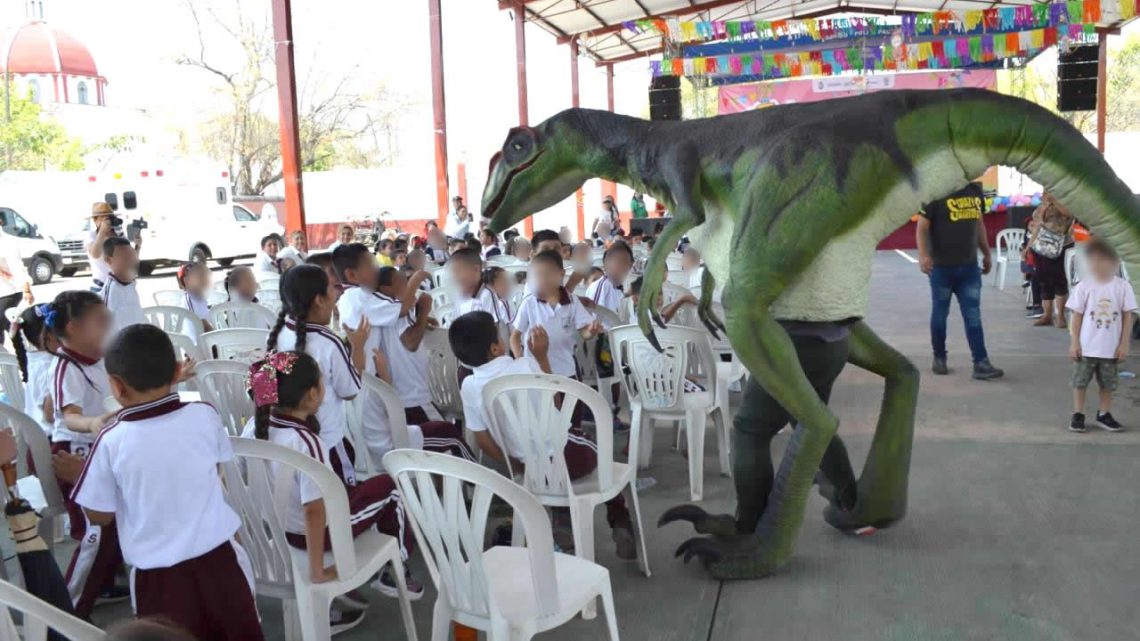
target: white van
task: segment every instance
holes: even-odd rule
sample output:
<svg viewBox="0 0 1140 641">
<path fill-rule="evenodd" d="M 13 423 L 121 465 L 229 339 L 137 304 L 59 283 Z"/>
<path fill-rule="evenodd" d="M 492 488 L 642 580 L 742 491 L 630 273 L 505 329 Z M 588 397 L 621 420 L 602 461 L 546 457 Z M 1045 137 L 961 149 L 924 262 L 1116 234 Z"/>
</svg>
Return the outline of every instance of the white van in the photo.
<svg viewBox="0 0 1140 641">
<path fill-rule="evenodd" d="M 49 236 L 44 236 L 36 226 L 23 217 L 16 210 L 0 205 L 0 234 L 12 240 L 16 246 L 34 284 L 42 284 L 50 282 L 54 275 L 65 269 L 60 250 L 55 241 Z"/>
</svg>

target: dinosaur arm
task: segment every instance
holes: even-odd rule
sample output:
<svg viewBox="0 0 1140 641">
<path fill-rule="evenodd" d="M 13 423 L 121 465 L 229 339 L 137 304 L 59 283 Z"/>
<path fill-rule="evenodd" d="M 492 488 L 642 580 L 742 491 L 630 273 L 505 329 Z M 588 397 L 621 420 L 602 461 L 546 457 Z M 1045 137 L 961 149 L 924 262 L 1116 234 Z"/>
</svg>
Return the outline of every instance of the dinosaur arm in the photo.
<svg viewBox="0 0 1140 641">
<path fill-rule="evenodd" d="M 658 313 L 662 289 L 665 278 L 667 258 L 688 231 L 704 222 L 705 212 L 700 199 L 701 167 L 698 152 L 693 145 L 685 144 L 663 157 L 660 163 L 662 175 L 673 204 L 671 211 L 673 218 L 659 236 L 644 270 L 642 287 L 637 308 L 638 325 L 653 345 L 660 349 L 650 321 L 651 316 L 661 327 L 666 326 Z"/>
</svg>

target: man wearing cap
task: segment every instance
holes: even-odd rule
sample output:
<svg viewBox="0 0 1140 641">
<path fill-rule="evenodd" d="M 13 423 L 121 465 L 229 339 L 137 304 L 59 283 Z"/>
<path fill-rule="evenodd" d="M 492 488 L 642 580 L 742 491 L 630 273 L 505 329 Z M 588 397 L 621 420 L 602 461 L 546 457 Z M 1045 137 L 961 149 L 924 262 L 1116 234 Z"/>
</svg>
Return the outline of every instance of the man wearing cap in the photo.
<svg viewBox="0 0 1140 641">
<path fill-rule="evenodd" d="M 92 224 L 85 248 L 90 260 L 90 265 L 92 273 L 92 284 L 90 291 L 97 293 L 101 292 L 110 272 L 110 266 L 103 256 L 103 247 L 106 240 L 112 237 L 125 237 L 121 229 L 115 226 L 123 224 L 121 220 L 116 217 L 113 209 L 105 202 L 100 201 L 93 204 L 91 214 Z M 135 241 L 135 248 L 137 252 L 141 245 L 141 233 Z"/>
</svg>

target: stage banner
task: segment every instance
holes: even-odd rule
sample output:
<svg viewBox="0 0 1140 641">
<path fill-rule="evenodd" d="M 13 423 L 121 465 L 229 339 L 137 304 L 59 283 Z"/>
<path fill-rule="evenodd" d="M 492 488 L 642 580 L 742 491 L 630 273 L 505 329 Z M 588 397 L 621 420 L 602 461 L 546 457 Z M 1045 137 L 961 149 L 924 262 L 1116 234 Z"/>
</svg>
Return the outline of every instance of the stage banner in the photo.
<svg viewBox="0 0 1140 641">
<path fill-rule="evenodd" d="M 807 79 L 794 79 L 720 86 L 719 91 L 719 114 L 735 113 L 784 104 L 809 102 L 851 96 L 883 90 L 896 89 L 934 89 L 968 87 L 991 89 L 996 88 L 996 71 L 988 69 L 973 70 L 955 70 L 907 73 L 836 76 Z"/>
</svg>

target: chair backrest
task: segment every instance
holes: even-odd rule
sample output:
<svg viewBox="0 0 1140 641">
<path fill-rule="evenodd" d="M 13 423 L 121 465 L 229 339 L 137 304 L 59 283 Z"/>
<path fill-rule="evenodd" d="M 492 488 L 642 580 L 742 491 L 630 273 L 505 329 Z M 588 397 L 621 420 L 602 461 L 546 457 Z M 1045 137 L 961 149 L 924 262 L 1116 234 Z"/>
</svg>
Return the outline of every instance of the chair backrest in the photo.
<svg viewBox="0 0 1140 641">
<path fill-rule="evenodd" d="M 261 305 L 253 303 L 235 302 L 224 302 L 215 305 L 209 309 L 209 322 L 214 329 L 233 329 L 237 328 L 268 329 L 272 328 L 277 319 L 273 312 Z"/>
<path fill-rule="evenodd" d="M 613 327 L 621 324 L 619 315 L 608 308 L 597 305 L 589 311 L 606 327 Z"/>
<path fill-rule="evenodd" d="M 204 333 L 199 338 L 199 345 L 205 357 L 209 359 L 234 360 L 251 363 L 263 357 L 266 352 L 266 345 L 269 331 L 261 329 L 241 328 L 237 329 L 222 329 Z"/>
<path fill-rule="evenodd" d="M 232 360 L 206 360 L 197 364 L 196 377 L 202 400 L 214 407 L 219 413 L 230 436 L 239 436 L 250 418 L 254 417 L 255 407 L 246 391 L 245 382 L 248 371 L 248 365 L 242 361 Z"/>
<path fill-rule="evenodd" d="M 439 593 L 455 610 L 486 618 L 495 607 L 495 595 L 491 592 L 483 562 L 484 540 L 489 508 L 494 497 L 499 497 L 513 509 L 513 527 L 522 527 L 526 537 L 533 591 L 540 616 L 550 615 L 558 611 L 558 590 L 555 572 L 551 528 L 548 516 L 537 499 L 525 489 L 486 467 L 450 455 L 414 450 L 394 450 L 384 456 L 384 468 L 397 482 L 407 518 L 411 521 L 418 545 Z M 464 483 L 473 485 L 472 497 L 468 505 L 463 490 Z"/>
<path fill-rule="evenodd" d="M 196 361 L 202 361 L 204 358 L 202 351 L 194 341 L 185 334 L 167 331 L 166 334 L 171 341 L 176 351 L 176 355 L 180 357 L 188 357 L 192 358 Z"/>
<path fill-rule="evenodd" d="M 393 449 L 409 448 L 411 444 L 402 400 L 398 393 L 392 386 L 373 375 L 365 373 L 361 376 L 362 392 L 348 404 L 346 415 L 348 430 L 356 451 L 356 470 L 366 475 L 371 475 L 383 469 L 381 460 L 373 460 L 370 449 L 366 446 L 363 428 L 363 407 L 365 403 L 382 405 L 386 417 L 386 422 L 392 435 Z"/>
<path fill-rule="evenodd" d="M 13 354 L 5 353 L 0 353 L 0 388 L 10 405 L 21 410 L 25 409 L 25 388 L 21 377 L 17 358 Z"/>
<path fill-rule="evenodd" d="M 654 329 L 662 351 L 656 350 L 636 325 L 628 325 L 615 328 L 609 332 L 611 349 L 615 370 L 621 373 L 630 398 L 638 400 L 648 410 L 675 411 L 681 408 L 685 376 L 691 370 L 690 360 L 697 351 L 693 345 L 700 340 L 708 341 L 707 337 L 702 330 L 676 326 Z M 710 384 L 715 384 L 715 363 L 702 363 L 701 369 L 712 372 Z"/>
<path fill-rule="evenodd" d="M 283 446 L 251 438 L 230 437 L 235 459 L 223 465 L 226 492 L 231 506 L 238 512 L 243 522 L 238 535 L 250 557 L 259 591 L 280 591 L 282 596 L 293 597 L 293 571 L 290 547 L 285 537 L 285 527 L 296 474 L 302 474 L 313 481 L 320 490 L 325 506 L 329 542 L 338 575 L 344 577 L 355 573 L 357 565 L 349 517 L 348 498 L 343 484 L 332 470 L 315 459 Z"/>
<path fill-rule="evenodd" d="M 420 348 L 426 348 L 429 358 L 429 385 L 433 402 L 442 413 L 455 417 L 463 415 L 462 401 L 459 393 L 458 370 L 459 364 L 450 347 L 447 332 L 441 329 L 431 329 L 426 332 Z"/>
<path fill-rule="evenodd" d="M 203 332 L 203 325 L 200 319 L 188 310 L 182 307 L 174 306 L 156 306 L 143 308 L 143 313 L 149 323 L 158 327 L 169 333 L 177 333 L 186 335 L 196 342 Z"/>
<path fill-rule="evenodd" d="M 1025 230 L 1016 228 L 1010 228 L 999 231 L 996 237 L 995 243 L 998 255 L 1004 257 L 1011 257 L 1017 254 L 1025 237 Z"/>
<path fill-rule="evenodd" d="M 452 304 L 452 295 L 448 288 L 434 288 L 429 293 L 432 299 L 433 311 L 436 306 L 446 306 Z"/>
<path fill-rule="evenodd" d="M 12 427 L 20 447 L 18 467 L 26 466 L 25 451 L 30 454 L 39 479 L 47 506 L 44 517 L 65 513 L 66 509 L 64 498 L 52 469 L 52 456 L 50 440 L 39 423 L 18 409 L 0 403 L 0 425 Z"/>
<path fill-rule="evenodd" d="M 579 401 L 587 407 L 595 420 L 599 486 L 606 489 L 612 481 L 612 467 L 601 462 L 613 461 L 613 418 L 610 406 L 596 390 L 580 382 L 561 376 L 542 374 L 519 374 L 499 377 L 487 383 L 483 390 L 483 401 L 490 419 L 492 435 L 498 443 L 512 442 L 522 447 L 525 465 L 524 486 L 536 495 L 564 495 L 573 494 L 563 454 L 576 405 Z"/>
<path fill-rule="evenodd" d="M 50 629 L 69 641 L 102 641 L 107 635 L 100 629 L 34 596 L 21 588 L 6 581 L 0 581 L 0 604 L 6 607 L 0 608 L 0 639 L 7 641 L 15 641 L 19 639 L 26 641 L 47 641 Z M 11 615 L 12 610 L 22 613 L 22 635 L 19 631 Z"/>
<path fill-rule="evenodd" d="M 280 278 L 276 277 L 271 277 L 258 280 L 258 297 L 260 298 L 264 295 L 274 296 L 279 298 L 280 282 Z"/>
<path fill-rule="evenodd" d="M 510 265 L 514 265 L 520 262 L 518 259 L 513 256 L 504 254 L 498 254 L 500 255 L 491 256 L 484 261 L 489 265 L 504 267 Z"/>
<path fill-rule="evenodd" d="M 152 296 L 156 306 L 164 307 L 169 306 L 176 307 L 185 303 L 186 292 L 182 290 L 161 290 L 155 292 Z"/>
<path fill-rule="evenodd" d="M 208 306 L 212 307 L 229 301 L 229 296 L 224 291 L 220 292 L 212 289 L 207 295 L 206 300 Z"/>
<path fill-rule="evenodd" d="M 579 337 L 575 344 L 574 355 L 579 380 L 589 385 L 596 385 L 598 380 L 598 374 L 597 365 L 594 355 L 597 349 L 597 337 L 593 337 L 587 340 Z"/>
</svg>

